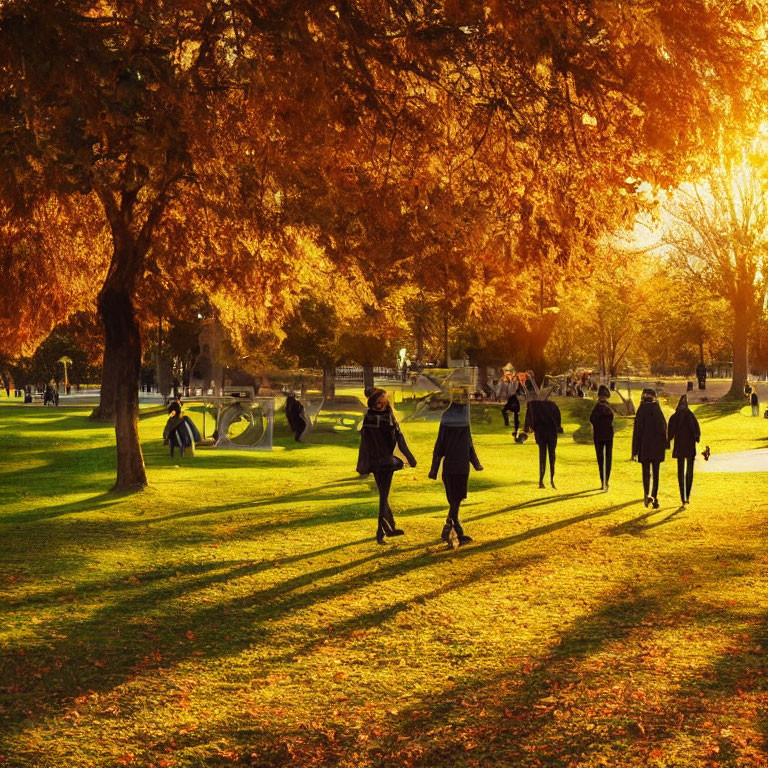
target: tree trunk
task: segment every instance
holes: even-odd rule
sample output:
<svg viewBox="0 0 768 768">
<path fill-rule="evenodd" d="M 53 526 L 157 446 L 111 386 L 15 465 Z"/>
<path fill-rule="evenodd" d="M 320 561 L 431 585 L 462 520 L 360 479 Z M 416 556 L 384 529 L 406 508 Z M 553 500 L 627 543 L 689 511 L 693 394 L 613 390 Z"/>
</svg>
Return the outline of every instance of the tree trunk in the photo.
<svg viewBox="0 0 768 768">
<path fill-rule="evenodd" d="M 748 373 L 748 347 L 749 325 L 749 315 L 746 302 L 738 302 L 734 309 L 734 318 L 732 334 L 733 354 L 733 374 L 731 386 L 726 396 L 732 398 L 744 398 L 744 387 Z"/>
<path fill-rule="evenodd" d="M 89 417 L 93 421 L 114 422 L 115 418 L 115 403 L 117 388 L 117 373 L 116 364 L 113 354 L 113 350 L 105 341 L 105 346 L 103 358 L 99 404 L 91 413 Z"/>
<path fill-rule="evenodd" d="M 449 335 L 449 322 L 447 312 L 443 316 L 443 361 L 442 366 L 447 369 L 450 365 Z"/>
<path fill-rule="evenodd" d="M 487 385 L 488 379 L 488 364 L 478 364 L 478 385 L 483 386 Z"/>
<path fill-rule="evenodd" d="M 335 364 L 325 364 L 323 367 L 323 397 L 327 400 L 335 399 Z"/>
<path fill-rule="evenodd" d="M 140 258 L 136 250 L 136 244 L 126 237 L 122 242 L 115 238 L 114 243 L 115 252 L 109 274 L 99 294 L 98 307 L 105 329 L 105 367 L 111 367 L 116 383 L 113 402 L 117 452 L 117 479 L 112 489 L 117 491 L 142 488 L 147 485 L 146 473 L 138 433 L 138 410 L 141 357 L 141 339 L 134 312 L 131 295 L 135 282 L 135 270 Z"/>
<path fill-rule="evenodd" d="M 424 333 L 422 321 L 420 319 L 416 326 L 416 357 L 415 361 L 418 367 L 423 364 L 424 342 Z"/>
<path fill-rule="evenodd" d="M 374 388 L 374 371 L 372 365 L 362 365 L 363 375 L 363 384 L 364 392 Z"/>
</svg>

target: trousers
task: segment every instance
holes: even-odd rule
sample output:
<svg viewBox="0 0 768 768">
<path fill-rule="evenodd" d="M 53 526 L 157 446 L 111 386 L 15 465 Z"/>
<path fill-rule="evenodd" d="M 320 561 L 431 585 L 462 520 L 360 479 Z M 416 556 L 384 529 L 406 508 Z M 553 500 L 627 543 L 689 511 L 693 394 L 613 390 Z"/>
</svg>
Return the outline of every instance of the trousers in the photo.
<svg viewBox="0 0 768 768">
<path fill-rule="evenodd" d="M 519 411 L 511 411 L 513 415 L 514 423 L 514 433 L 516 434 L 519 429 Z M 509 414 L 511 412 L 503 408 L 501 412 L 504 420 L 505 426 L 509 426 Z"/>
<path fill-rule="evenodd" d="M 644 492 L 645 497 L 650 497 L 656 500 L 658 493 L 659 481 L 660 461 L 642 461 L 642 473 Z M 652 489 L 651 486 L 651 471 L 653 475 L 652 480 Z"/>
<path fill-rule="evenodd" d="M 542 483 L 545 474 L 547 453 L 549 457 L 550 473 L 550 477 L 553 478 L 555 471 L 555 454 L 557 442 L 557 437 L 538 444 L 539 452 L 539 479 Z"/>
<path fill-rule="evenodd" d="M 391 533 L 396 527 L 393 515 L 388 503 L 388 498 L 391 487 L 394 471 L 394 469 L 386 469 L 372 472 L 379 492 L 379 507 L 377 535 L 382 535 Z"/>
<path fill-rule="evenodd" d="M 677 458 L 678 481 L 680 492 L 681 502 L 685 503 L 689 501 L 693 480 L 694 463 L 695 457 Z"/>
<path fill-rule="evenodd" d="M 613 440 L 595 440 L 595 447 L 600 477 L 602 483 L 608 483 L 610 479 L 612 464 L 612 454 Z"/>
</svg>

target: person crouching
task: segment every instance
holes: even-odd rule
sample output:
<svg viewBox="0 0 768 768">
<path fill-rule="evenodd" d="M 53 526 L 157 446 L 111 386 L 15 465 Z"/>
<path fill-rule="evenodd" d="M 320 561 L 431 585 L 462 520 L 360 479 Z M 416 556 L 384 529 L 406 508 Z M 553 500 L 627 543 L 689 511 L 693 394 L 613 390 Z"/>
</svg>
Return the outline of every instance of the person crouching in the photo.
<svg viewBox="0 0 768 768">
<path fill-rule="evenodd" d="M 376 540 L 378 544 L 385 544 L 385 537 L 404 535 L 404 531 L 397 528 L 388 502 L 388 498 L 394 472 L 403 468 L 404 462 L 393 453 L 396 447 L 402 452 L 411 467 L 415 467 L 417 463 L 407 444 L 392 410 L 385 389 L 374 388 L 369 394 L 367 400 L 368 410 L 363 420 L 357 467 L 357 472 L 362 475 L 373 473 L 379 494 L 379 510 Z"/>
<path fill-rule="evenodd" d="M 170 454 L 173 458 L 175 449 L 177 446 L 183 459 L 185 449 L 189 449 L 193 457 L 195 444 L 201 441 L 200 433 L 190 418 L 182 414 L 181 403 L 176 399 L 168 408 L 169 418 L 165 426 L 163 434 L 164 443 L 170 445 Z"/>
<path fill-rule="evenodd" d="M 432 466 L 429 475 L 430 479 L 436 480 L 441 461 L 443 465 L 442 477 L 449 506 L 449 512 L 441 536 L 444 541 L 449 542 L 452 531 L 456 533 L 459 545 L 469 544 L 473 539 L 465 534 L 459 520 L 460 503 L 467 497 L 467 492 L 470 462 L 477 472 L 483 469 L 477 456 L 471 437 L 468 404 L 452 403 L 442 415 L 433 454 Z"/>
</svg>

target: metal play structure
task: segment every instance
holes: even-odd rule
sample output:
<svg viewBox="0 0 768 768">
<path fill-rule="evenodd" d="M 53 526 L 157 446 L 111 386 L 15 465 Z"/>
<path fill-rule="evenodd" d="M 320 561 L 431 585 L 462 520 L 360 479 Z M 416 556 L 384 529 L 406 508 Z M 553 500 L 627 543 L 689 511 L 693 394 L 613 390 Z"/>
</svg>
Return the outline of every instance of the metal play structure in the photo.
<svg viewBox="0 0 768 768">
<path fill-rule="evenodd" d="M 206 414 L 210 408 L 214 412 L 214 447 L 225 449 L 256 450 L 271 451 L 273 447 L 273 440 L 275 405 L 275 397 L 257 397 L 252 386 L 225 387 L 223 396 L 207 396 L 203 398 L 203 437 L 206 437 Z"/>
</svg>

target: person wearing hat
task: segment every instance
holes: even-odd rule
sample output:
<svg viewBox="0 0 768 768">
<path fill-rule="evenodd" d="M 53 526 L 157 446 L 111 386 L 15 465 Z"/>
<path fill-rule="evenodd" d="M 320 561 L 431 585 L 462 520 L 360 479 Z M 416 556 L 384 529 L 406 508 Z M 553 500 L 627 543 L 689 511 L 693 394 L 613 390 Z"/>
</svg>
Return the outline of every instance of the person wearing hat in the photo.
<svg viewBox="0 0 768 768">
<path fill-rule="evenodd" d="M 536 442 L 539 448 L 539 488 L 545 488 L 544 479 L 547 455 L 549 456 L 550 474 L 550 482 L 552 489 L 556 488 L 554 480 L 555 466 L 555 457 L 558 434 L 562 433 L 560 410 L 554 402 L 546 399 L 539 399 L 535 391 L 529 395 L 531 399 L 527 404 L 524 428 L 525 433 L 534 432 Z"/>
<path fill-rule="evenodd" d="M 442 415 L 435 445 L 429 478 L 436 480 L 441 460 L 443 464 L 442 477 L 449 506 L 449 511 L 441 536 L 443 541 L 449 542 L 452 530 L 456 533 L 459 545 L 469 544 L 473 539 L 465 534 L 459 520 L 459 510 L 461 502 L 467 497 L 467 492 L 470 463 L 477 472 L 483 469 L 477 456 L 471 437 L 468 403 L 453 402 Z"/>
<path fill-rule="evenodd" d="M 598 390 L 598 400 L 590 415 L 590 419 L 593 429 L 593 437 L 602 488 L 605 492 L 609 489 L 609 485 L 612 463 L 612 453 L 614 432 L 613 427 L 614 414 L 607 402 L 610 397 L 610 390 L 603 383 Z"/>
<path fill-rule="evenodd" d="M 682 507 L 687 506 L 689 502 L 693 479 L 694 462 L 696 453 L 696 445 L 701 437 L 700 426 L 695 416 L 689 408 L 687 395 L 682 395 L 677 405 L 675 413 L 670 417 L 667 432 L 667 449 L 674 440 L 674 446 L 672 456 L 677 459 L 678 479 Z"/>
<path fill-rule="evenodd" d="M 363 476 L 372 472 L 379 492 L 379 512 L 376 539 L 378 544 L 385 544 L 385 537 L 404 535 L 404 531 L 396 527 L 393 515 L 388 502 L 388 498 L 394 472 L 403 468 L 404 462 L 393 453 L 396 447 L 402 452 L 411 467 L 415 467 L 417 463 L 406 442 L 393 412 L 385 390 L 378 388 L 373 388 L 368 395 L 367 401 L 368 409 L 361 427 L 361 440 L 356 471 Z"/>
<path fill-rule="evenodd" d="M 637 410 L 634 424 L 632 444 L 632 459 L 641 462 L 644 493 L 644 503 L 647 508 L 651 503 L 654 509 L 659 509 L 658 495 L 660 464 L 664 461 L 667 442 L 667 424 L 656 397 L 655 389 L 647 388 L 642 391 L 641 402 Z"/>
</svg>

